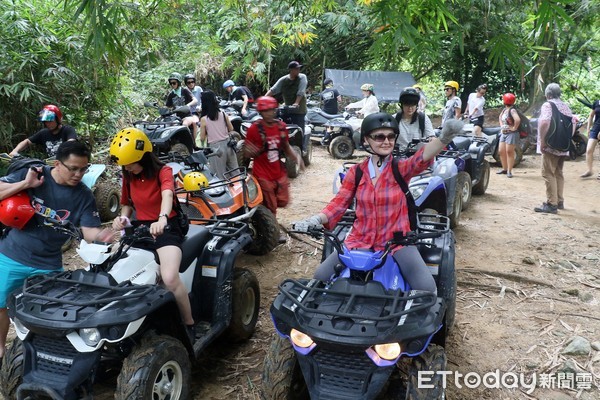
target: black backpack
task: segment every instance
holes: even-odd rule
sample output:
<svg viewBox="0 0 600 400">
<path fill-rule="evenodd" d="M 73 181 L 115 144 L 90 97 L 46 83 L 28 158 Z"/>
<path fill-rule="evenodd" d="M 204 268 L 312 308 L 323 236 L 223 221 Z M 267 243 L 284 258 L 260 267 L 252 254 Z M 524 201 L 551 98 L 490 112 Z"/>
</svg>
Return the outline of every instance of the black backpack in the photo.
<svg viewBox="0 0 600 400">
<path fill-rule="evenodd" d="M 549 102 L 552 108 L 552 115 L 550 127 L 546 135 L 545 142 L 546 140 L 546 145 L 552 149 L 563 152 L 568 151 L 570 147 L 573 133 L 573 125 L 572 118 L 560 112 L 557 107 L 553 102 Z"/>
<path fill-rule="evenodd" d="M 42 160 L 34 158 L 20 157 L 22 158 L 17 158 L 12 160 L 9 165 L 7 169 L 6 175 L 9 175 L 24 168 L 38 167 L 43 166 L 47 166 L 47 164 Z"/>
<path fill-rule="evenodd" d="M 511 112 L 510 111 L 515 110 L 519 116 L 520 122 L 519 126 L 517 128 L 518 133 L 519 131 L 520 138 L 525 138 L 529 136 L 532 132 L 532 128 L 529 120 L 519 109 L 515 107 L 511 107 L 509 111 L 509 116 Z"/>
</svg>

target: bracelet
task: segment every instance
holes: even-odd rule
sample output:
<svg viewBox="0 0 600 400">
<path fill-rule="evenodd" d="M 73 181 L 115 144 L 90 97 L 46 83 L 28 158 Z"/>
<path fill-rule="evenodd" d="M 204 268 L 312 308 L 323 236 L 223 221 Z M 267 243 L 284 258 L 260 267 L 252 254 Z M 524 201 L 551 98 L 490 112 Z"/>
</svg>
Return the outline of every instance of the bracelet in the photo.
<svg viewBox="0 0 600 400">
<path fill-rule="evenodd" d="M 168 219 L 168 214 L 164 213 L 165 214 L 159 214 L 158 218 L 160 219 L 160 217 L 164 217 Z"/>
</svg>

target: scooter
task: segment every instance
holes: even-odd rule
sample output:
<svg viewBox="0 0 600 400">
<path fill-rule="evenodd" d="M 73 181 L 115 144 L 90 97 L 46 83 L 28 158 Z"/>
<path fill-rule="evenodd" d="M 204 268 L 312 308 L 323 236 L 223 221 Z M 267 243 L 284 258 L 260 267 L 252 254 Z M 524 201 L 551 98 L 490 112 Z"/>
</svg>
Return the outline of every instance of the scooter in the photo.
<svg viewBox="0 0 600 400">
<path fill-rule="evenodd" d="M 445 352 L 446 338 L 454 322 L 456 301 L 456 287 L 454 238 L 447 218 L 439 215 L 421 215 L 418 230 L 404 235 L 396 234 L 383 251 L 349 250 L 340 242 L 337 231 L 309 230 L 308 234 L 316 237 L 321 233 L 334 243 L 341 262 L 328 282 L 311 279 L 286 279 L 279 286 L 279 293 L 270 308 L 272 319 L 277 333 L 265 357 L 262 384 L 262 391 L 265 399 L 315 399 L 348 400 L 353 399 L 370 400 L 382 395 L 391 375 L 399 370 L 396 365 L 404 359 L 408 365 L 404 388 L 390 386 L 386 398 L 396 398 L 400 392 L 406 392 L 406 399 L 443 399 L 445 394 L 441 375 L 436 372 L 445 370 L 447 361 Z M 398 244 L 417 246 L 436 281 L 438 293 L 412 290 L 402 276 L 391 254 L 391 249 Z M 418 376 L 423 367 L 433 374 L 428 388 L 418 384 Z"/>
<path fill-rule="evenodd" d="M 210 343 L 223 334 L 233 341 L 246 340 L 253 334 L 258 315 L 260 295 L 258 281 L 250 270 L 234 268 L 236 256 L 251 240 L 247 225 L 240 222 L 220 221 L 210 226 L 191 225 L 183 243 L 180 276 L 188 292 L 196 327 L 195 338 L 189 335 L 183 323 L 173 294 L 160 285 L 159 268 L 155 252 L 134 247 L 152 239 L 148 227 L 126 228 L 118 244 L 81 242 L 77 252 L 89 264 L 89 268 L 34 276 L 27 279 L 22 287 L 11 294 L 8 300 L 9 314 L 17 335 L 5 355 L 0 374 L 0 392 L 6 400 L 49 398 L 55 400 L 72 400 L 93 397 L 93 385 L 107 370 L 119 370 L 114 399 L 160 399 L 183 400 L 190 398 L 191 364 Z M 74 227 L 49 220 L 58 231 L 80 238 Z"/>
</svg>

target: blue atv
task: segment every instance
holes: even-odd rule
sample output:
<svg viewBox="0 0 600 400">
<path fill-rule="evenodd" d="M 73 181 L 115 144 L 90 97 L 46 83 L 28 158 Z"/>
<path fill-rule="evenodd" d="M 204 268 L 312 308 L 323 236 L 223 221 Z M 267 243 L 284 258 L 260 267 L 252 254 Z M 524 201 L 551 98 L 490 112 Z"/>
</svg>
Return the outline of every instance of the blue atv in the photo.
<svg viewBox="0 0 600 400">
<path fill-rule="evenodd" d="M 332 242 L 339 255 L 339 264 L 330 280 L 326 281 L 311 279 L 286 279 L 279 286 L 279 292 L 270 309 L 277 335 L 273 339 L 265 358 L 263 376 L 263 394 L 266 399 L 316 399 L 338 400 L 387 398 L 418 399 L 444 399 L 445 393 L 441 375 L 435 372 L 445 370 L 447 361 L 444 348 L 448 333 L 454 322 L 456 298 L 456 287 L 454 238 L 447 216 L 420 214 L 417 230 L 406 235 L 396 234 L 383 251 L 348 250 L 339 239 L 352 223 L 342 220 L 332 232 L 314 228 L 307 233 L 315 237 L 325 233 L 326 241 Z M 416 245 L 436 281 L 438 293 L 411 290 L 390 253 L 392 248 L 398 245 Z M 418 377 L 421 370 L 433 372 L 428 388 L 418 386 Z M 394 384 L 396 372 L 404 361 L 407 365 L 404 384 Z"/>
</svg>

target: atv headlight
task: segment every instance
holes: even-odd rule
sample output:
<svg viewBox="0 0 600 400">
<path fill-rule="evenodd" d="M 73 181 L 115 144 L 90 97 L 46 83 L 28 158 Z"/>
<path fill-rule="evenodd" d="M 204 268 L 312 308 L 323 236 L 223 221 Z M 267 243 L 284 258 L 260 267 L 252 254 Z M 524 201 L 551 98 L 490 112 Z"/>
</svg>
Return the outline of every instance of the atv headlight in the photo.
<svg viewBox="0 0 600 400">
<path fill-rule="evenodd" d="M 423 193 L 425 190 L 426 186 L 424 185 L 417 185 L 419 186 L 414 186 L 409 188 L 410 191 L 412 195 L 415 200 L 419 198 Z"/>
<path fill-rule="evenodd" d="M 314 341 L 307 335 L 295 329 L 292 329 L 290 333 L 290 338 L 293 344 L 298 347 L 303 348 L 307 348 L 313 345 Z"/>
<path fill-rule="evenodd" d="M 250 177 L 247 181 L 248 197 L 249 201 L 251 202 L 255 200 L 257 198 L 258 194 L 258 188 L 253 178 Z"/>
<path fill-rule="evenodd" d="M 89 347 L 94 347 L 98 344 L 101 339 L 101 335 L 99 330 L 95 328 L 84 328 L 79 330 L 79 335 L 86 345 L 91 346 Z"/>
<path fill-rule="evenodd" d="M 380 344 L 374 346 L 375 351 L 379 357 L 385 360 L 396 360 L 400 355 L 401 349 L 399 343 L 389 343 L 385 344 Z"/>
</svg>

